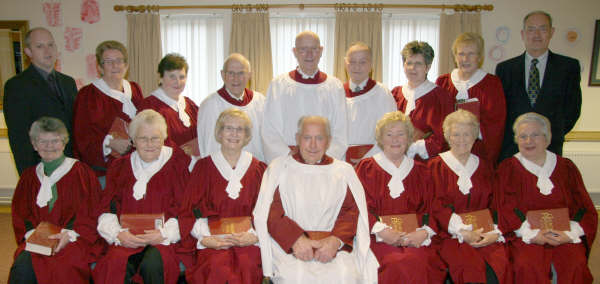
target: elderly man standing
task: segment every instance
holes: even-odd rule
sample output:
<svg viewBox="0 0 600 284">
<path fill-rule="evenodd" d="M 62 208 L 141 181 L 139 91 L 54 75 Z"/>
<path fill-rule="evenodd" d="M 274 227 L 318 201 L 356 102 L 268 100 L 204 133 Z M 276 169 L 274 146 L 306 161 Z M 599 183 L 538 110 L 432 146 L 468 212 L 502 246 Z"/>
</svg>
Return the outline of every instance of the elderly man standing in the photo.
<svg viewBox="0 0 600 284">
<path fill-rule="evenodd" d="M 24 51 L 30 59 L 32 64 L 26 70 L 10 79 L 5 83 L 4 114 L 8 132 L 9 141 L 19 175 L 27 168 L 40 163 L 40 157 L 33 148 L 29 138 L 28 131 L 33 122 L 44 116 L 53 117 L 61 120 L 66 126 L 69 134 L 72 138 L 72 126 L 73 106 L 77 90 L 75 81 L 69 76 L 54 70 L 54 68 L 58 53 L 56 44 L 52 35 L 46 28 L 38 27 L 30 30 L 25 36 L 24 40 L 25 46 Z M 70 140 L 64 151 L 65 156 L 72 156 L 72 143 Z"/>
<path fill-rule="evenodd" d="M 263 274 L 275 283 L 377 283 L 377 261 L 369 248 L 369 237 L 368 220 L 364 190 L 352 167 L 346 163 L 332 158 L 325 154 L 331 142 L 330 124 L 326 118 L 318 116 L 304 116 L 298 123 L 296 138 L 298 153 L 277 158 L 269 166 L 264 176 L 254 214 L 254 219 L 261 249 Z"/>
<path fill-rule="evenodd" d="M 237 108 L 245 112 L 249 117 L 252 123 L 252 139 L 243 149 L 250 153 L 256 158 L 261 161 L 265 161 L 260 133 L 265 99 L 264 95 L 258 92 L 246 88 L 251 77 L 251 69 L 250 62 L 241 54 L 237 53 L 233 53 L 226 58 L 221 71 L 221 76 L 224 82 L 224 86 L 204 99 L 199 107 L 198 114 L 198 140 L 201 157 L 206 157 L 220 150 L 221 146 L 215 139 L 215 125 L 218 117 L 225 110 L 231 108 Z"/>
<path fill-rule="evenodd" d="M 332 139 L 328 154 L 341 160 L 347 148 L 347 124 L 345 94 L 342 83 L 337 79 L 319 71 L 318 66 L 323 50 L 318 35 L 310 31 L 303 31 L 296 36 L 293 52 L 298 62 L 298 67 L 291 72 L 279 75 L 271 82 L 267 92 L 262 132 L 263 148 L 267 162 L 271 162 L 275 158 L 295 151 L 295 126 L 299 118 L 306 115 L 316 115 L 323 116 L 329 119 L 332 129 Z"/>
<path fill-rule="evenodd" d="M 551 52 L 548 47 L 555 29 L 552 25 L 552 17 L 544 11 L 532 11 L 524 17 L 521 34 L 526 50 L 523 54 L 500 63 L 496 67 L 496 74 L 501 80 L 506 100 L 507 114 L 504 139 L 500 156 L 500 161 L 512 156 L 519 151 L 513 140 L 514 135 L 512 126 L 518 116 L 528 112 L 535 112 L 543 115 L 548 118 L 551 124 L 552 140 L 548 149 L 561 156 L 564 137 L 574 126 L 580 116 L 582 100 L 582 95 L 580 85 L 580 76 L 581 70 L 578 60 Z"/>
</svg>

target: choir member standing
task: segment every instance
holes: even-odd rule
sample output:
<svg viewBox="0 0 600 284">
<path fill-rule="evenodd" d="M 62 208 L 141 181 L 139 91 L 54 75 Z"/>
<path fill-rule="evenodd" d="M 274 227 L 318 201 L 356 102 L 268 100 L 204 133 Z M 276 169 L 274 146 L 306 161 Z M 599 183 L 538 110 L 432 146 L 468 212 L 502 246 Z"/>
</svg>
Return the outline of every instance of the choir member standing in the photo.
<svg viewBox="0 0 600 284">
<path fill-rule="evenodd" d="M 185 90 L 188 69 L 188 65 L 184 57 L 178 54 L 169 53 L 159 62 L 158 71 L 160 78 L 159 88 L 153 91 L 150 96 L 144 99 L 141 109 L 152 109 L 158 112 L 165 118 L 167 125 L 167 139 L 166 144 L 175 147 L 174 151 L 181 149 L 188 155 L 193 156 L 193 149 L 197 148 L 197 145 L 193 146 L 186 143 L 197 143 L 197 141 L 192 141 L 197 138 L 196 125 L 196 121 L 198 110 L 197 105 L 190 99 L 180 94 Z"/>
<path fill-rule="evenodd" d="M 572 161 L 546 150 L 552 140 L 550 122 L 544 116 L 530 112 L 519 116 L 513 125 L 514 137 L 519 149 L 518 153 L 502 162 L 498 169 L 501 197 L 500 229 L 505 232 L 512 232 L 509 245 L 516 283 L 550 283 L 551 278 L 557 283 L 592 283 L 593 279 L 588 266 L 588 256 L 597 232 L 598 214 L 585 187 L 580 173 Z M 565 207 L 568 211 L 568 220 L 564 220 L 570 230 L 543 229 L 532 228 L 532 223 L 527 217 L 528 211 L 535 210 L 555 209 Z"/>
<path fill-rule="evenodd" d="M 94 283 L 118 283 L 134 281 L 148 283 L 175 283 L 179 276 L 179 260 L 176 256 L 175 247 L 180 239 L 180 234 L 177 214 L 183 199 L 183 193 L 189 173 L 188 168 L 189 157 L 164 145 L 167 134 L 167 126 L 163 117 L 154 110 L 143 110 L 129 123 L 129 133 L 137 150 L 114 161 L 109 168 L 107 175 L 107 185 L 99 209 L 102 213 L 98 219 L 98 232 L 110 245 L 105 256 L 98 261 L 93 273 Z M 164 224 L 158 228 L 134 235 L 121 225 L 119 221 L 122 214 L 164 214 Z"/>
<path fill-rule="evenodd" d="M 101 77 L 81 89 L 78 94 L 75 101 L 73 125 L 74 137 L 74 156 L 92 167 L 104 188 L 107 167 L 113 160 L 130 151 L 132 146 L 130 140 L 126 138 L 113 137 L 109 132 L 114 121 L 118 118 L 128 123 L 136 114 L 138 109 L 141 105 L 143 98 L 141 90 L 138 84 L 124 79 L 128 68 L 128 54 L 124 45 L 116 41 L 104 41 L 96 47 L 96 57 L 97 67 Z"/>
<path fill-rule="evenodd" d="M 349 164 L 332 158 L 325 154 L 332 138 L 329 123 L 326 118 L 318 116 L 307 116 L 301 118 L 298 124 L 296 139 L 299 151 L 295 154 L 280 157 L 273 161 L 265 173 L 257 203 L 254 211 L 255 225 L 260 241 L 263 274 L 275 283 L 377 283 L 377 261 L 369 248 L 368 216 L 363 188 L 353 169 Z"/>
<path fill-rule="evenodd" d="M 381 151 L 378 147 L 374 147 L 375 142 L 375 138 L 373 130 L 378 119 L 384 114 L 395 110 L 395 102 L 388 89 L 383 85 L 370 78 L 370 73 L 372 69 L 372 52 L 369 46 L 361 42 L 352 44 L 346 53 L 345 62 L 346 70 L 350 80 L 344 84 L 346 98 L 348 117 L 348 142 L 349 146 L 345 154 L 345 160 L 355 166 L 361 159 L 373 156 L 373 155 Z"/>
<path fill-rule="evenodd" d="M 221 112 L 230 108 L 237 108 L 245 112 L 249 117 L 252 123 L 252 135 L 253 139 L 244 147 L 244 151 L 251 153 L 253 157 L 261 161 L 265 160 L 263 153 L 263 148 L 260 136 L 261 126 L 265 99 L 264 95 L 256 91 L 246 88 L 251 77 L 251 69 L 250 62 L 241 54 L 237 53 L 233 53 L 225 60 L 221 74 L 224 83 L 223 87 L 203 100 L 199 107 L 198 118 L 199 123 L 197 133 L 201 156 L 206 157 L 220 150 L 221 146 L 215 139 L 214 134 L 214 126 Z"/>
<path fill-rule="evenodd" d="M 467 32 L 459 35 L 453 43 L 452 50 L 457 66 L 451 73 L 442 75 L 437 79 L 436 84 L 448 91 L 459 109 L 464 102 L 470 105 L 472 112 L 477 115 L 480 122 L 480 132 L 478 138 L 473 147 L 473 151 L 477 156 L 495 164 L 499 155 L 504 133 L 504 126 L 506 115 L 505 99 L 501 83 L 499 78 L 480 69 L 483 63 L 485 50 L 483 38 L 479 34 Z"/>
<path fill-rule="evenodd" d="M 298 62 L 298 67 L 289 73 L 281 74 L 272 81 L 269 86 L 266 99 L 262 132 L 262 139 L 265 158 L 268 163 L 281 156 L 296 152 L 295 145 L 295 134 L 296 125 L 300 117 L 307 115 L 316 115 L 325 117 L 331 122 L 331 145 L 327 151 L 328 155 L 338 159 L 342 158 L 346 152 L 348 131 L 345 96 L 342 83 L 336 78 L 329 76 L 319 70 L 318 66 L 323 50 L 318 35 L 310 31 L 303 31 L 296 36 L 293 52 Z"/>
<path fill-rule="evenodd" d="M 405 114 L 409 116 L 412 124 L 415 128 L 414 135 L 411 139 L 413 142 L 407 150 L 407 157 L 425 160 L 436 156 L 447 148 L 442 131 L 442 125 L 444 118 L 453 110 L 453 101 L 447 91 L 428 80 L 427 75 L 432 63 L 434 56 L 434 50 L 427 42 L 414 41 L 406 44 L 402 51 L 402 56 L 404 72 L 408 80 L 407 85 L 395 87 L 392 92 L 397 103 L 397 108 Z"/>
<path fill-rule="evenodd" d="M 435 230 L 435 222 L 429 222 L 429 217 L 433 200 L 433 188 L 429 173 L 425 165 L 406 156 L 406 152 L 412 139 L 413 129 L 410 118 L 398 111 L 385 114 L 377 123 L 375 132 L 378 146 L 384 151 L 365 159 L 358 164 L 356 171 L 365 191 L 369 216 L 369 226 L 371 234 L 371 248 L 380 264 L 378 276 L 378 283 L 442 283 L 446 276 L 445 266 L 431 245 L 431 237 L 436 234 Z M 403 232 L 393 229 L 390 225 L 378 220 L 381 216 L 415 214 L 419 226 L 415 232 Z"/>
<path fill-rule="evenodd" d="M 200 160 L 196 163 L 186 190 L 186 198 L 180 218 L 183 239 L 193 239 L 193 248 L 198 248 L 195 265 L 186 270 L 186 280 L 190 283 L 209 283 L 254 284 L 262 282 L 262 275 L 260 253 L 257 236 L 253 229 L 235 234 L 222 236 L 211 234 L 208 222 L 219 222 L 222 218 L 239 217 L 246 217 L 250 219 L 258 196 L 262 177 L 267 165 L 258 160 L 250 153 L 242 150 L 252 139 L 252 123 L 248 115 L 241 110 L 232 108 L 222 112 L 217 119 L 212 135 L 221 146 L 219 150 Z"/>
<path fill-rule="evenodd" d="M 436 203 L 434 211 L 435 219 L 439 222 L 441 242 L 440 256 L 448 264 L 450 275 L 454 283 L 512 283 L 512 272 L 504 239 L 496 224 L 492 224 L 493 229 L 484 233 L 482 228 L 477 229 L 467 220 L 463 220 L 458 214 L 467 213 L 487 209 L 490 217 L 497 213 L 497 204 L 495 199 L 498 192 L 494 171 L 491 163 L 471 153 L 471 149 L 479 133 L 479 124 L 475 115 L 465 110 L 459 110 L 447 116 L 443 125 L 444 136 L 450 145 L 450 151 L 444 152 L 429 161 L 429 165 L 435 189 Z"/>
<path fill-rule="evenodd" d="M 89 264 L 95 261 L 93 245 L 99 237 L 96 231 L 96 218 L 94 209 L 100 198 L 100 186 L 93 171 L 86 165 L 74 159 L 66 157 L 63 152 L 69 140 L 67 129 L 61 121 L 55 118 L 43 117 L 33 123 L 29 132 L 31 143 L 42 159 L 39 164 L 24 171 L 16 187 L 12 202 L 12 223 L 18 246 L 15 256 L 15 261 L 10 271 L 9 283 L 88 283 L 91 275 Z M 62 228 L 61 232 L 50 237 L 60 240 L 52 256 L 47 256 L 25 251 L 26 241 L 41 222 L 48 222 Z"/>
</svg>

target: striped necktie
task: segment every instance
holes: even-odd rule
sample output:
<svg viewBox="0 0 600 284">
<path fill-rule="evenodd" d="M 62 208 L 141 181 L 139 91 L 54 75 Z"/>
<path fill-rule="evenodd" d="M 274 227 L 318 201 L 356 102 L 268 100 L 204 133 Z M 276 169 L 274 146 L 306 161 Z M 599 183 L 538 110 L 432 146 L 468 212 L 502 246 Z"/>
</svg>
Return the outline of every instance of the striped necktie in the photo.
<svg viewBox="0 0 600 284">
<path fill-rule="evenodd" d="M 531 62 L 529 73 L 528 82 L 528 86 L 527 91 L 531 106 L 533 107 L 535 104 L 538 97 L 540 93 L 540 86 L 539 71 L 537 67 L 536 66 L 538 62 L 538 59 L 533 58 Z"/>
</svg>

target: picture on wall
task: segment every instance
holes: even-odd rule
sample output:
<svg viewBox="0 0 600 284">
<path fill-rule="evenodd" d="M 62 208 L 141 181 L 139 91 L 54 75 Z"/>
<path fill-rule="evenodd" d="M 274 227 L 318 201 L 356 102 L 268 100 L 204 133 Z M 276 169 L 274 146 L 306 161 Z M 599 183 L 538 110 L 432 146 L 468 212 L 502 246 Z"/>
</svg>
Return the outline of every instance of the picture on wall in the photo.
<svg viewBox="0 0 600 284">
<path fill-rule="evenodd" d="M 595 27 L 594 41 L 593 45 L 592 56 L 592 60 L 590 66 L 590 71 L 589 86 L 600 86 L 600 63 L 599 65 L 600 57 L 600 20 L 596 20 Z"/>
</svg>

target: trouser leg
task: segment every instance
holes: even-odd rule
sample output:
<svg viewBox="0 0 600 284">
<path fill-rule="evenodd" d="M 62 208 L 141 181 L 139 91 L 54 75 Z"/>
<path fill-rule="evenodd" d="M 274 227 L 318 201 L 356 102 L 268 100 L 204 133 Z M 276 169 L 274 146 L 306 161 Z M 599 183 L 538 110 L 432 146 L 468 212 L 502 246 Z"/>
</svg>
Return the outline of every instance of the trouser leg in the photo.
<svg viewBox="0 0 600 284">
<path fill-rule="evenodd" d="M 37 282 L 33 268 L 30 251 L 23 251 L 15 260 L 11 268 L 9 276 L 9 284 L 37 284 Z"/>
</svg>

